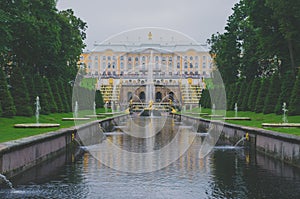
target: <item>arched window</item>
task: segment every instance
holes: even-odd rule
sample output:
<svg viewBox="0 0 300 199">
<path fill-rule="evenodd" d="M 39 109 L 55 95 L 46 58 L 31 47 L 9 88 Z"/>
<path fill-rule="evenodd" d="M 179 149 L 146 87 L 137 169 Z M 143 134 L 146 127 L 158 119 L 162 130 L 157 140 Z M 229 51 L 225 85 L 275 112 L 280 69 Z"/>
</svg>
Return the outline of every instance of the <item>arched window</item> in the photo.
<svg viewBox="0 0 300 199">
<path fill-rule="evenodd" d="M 179 70 L 180 66 L 180 63 L 178 61 L 177 63 L 177 67 Z"/>
<path fill-rule="evenodd" d="M 109 62 L 108 64 L 108 68 L 111 68 L 111 64 Z"/>
<path fill-rule="evenodd" d="M 138 57 L 135 57 L 135 58 L 136 63 L 139 59 Z"/>
<path fill-rule="evenodd" d="M 128 57 L 128 61 L 132 61 L 132 58 L 130 57 Z"/>
<path fill-rule="evenodd" d="M 144 55 L 142 58 L 142 61 L 145 61 L 146 59 Z"/>
<path fill-rule="evenodd" d="M 190 64 L 190 68 L 193 68 L 193 64 L 191 62 Z"/>
<path fill-rule="evenodd" d="M 193 57 L 191 55 L 190 60 L 193 60 Z"/>
<path fill-rule="evenodd" d="M 155 96 L 155 100 L 156 102 L 160 102 L 162 99 L 162 93 L 160 92 L 156 92 Z"/>
<path fill-rule="evenodd" d="M 139 95 L 140 100 L 144 102 L 145 100 L 145 96 L 146 98 L 145 92 L 142 91 Z"/>
<path fill-rule="evenodd" d="M 108 60 L 111 60 L 111 58 L 112 57 L 108 56 Z"/>
<path fill-rule="evenodd" d="M 199 66 L 197 61 L 195 64 L 195 68 L 198 68 Z"/>
<path fill-rule="evenodd" d="M 184 64 L 184 68 L 188 68 L 188 65 L 186 61 Z"/>
</svg>

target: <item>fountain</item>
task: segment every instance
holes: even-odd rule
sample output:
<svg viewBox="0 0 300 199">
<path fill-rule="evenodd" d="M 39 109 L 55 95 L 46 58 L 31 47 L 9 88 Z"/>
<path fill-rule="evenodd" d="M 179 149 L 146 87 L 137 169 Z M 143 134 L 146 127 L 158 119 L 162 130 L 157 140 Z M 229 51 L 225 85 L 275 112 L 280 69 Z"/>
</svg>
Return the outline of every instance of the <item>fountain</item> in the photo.
<svg viewBox="0 0 300 199">
<path fill-rule="evenodd" d="M 238 107 L 236 102 L 235 105 L 234 109 L 235 113 L 235 117 L 237 117 Z"/>
<path fill-rule="evenodd" d="M 35 105 L 36 103 L 36 110 L 35 114 L 36 118 L 36 123 L 39 124 L 39 113 L 41 109 L 40 102 L 39 103 L 39 98 L 37 95 L 36 101 Z"/>
<path fill-rule="evenodd" d="M 235 116 L 233 117 L 224 117 L 224 120 L 251 120 L 251 118 L 247 117 L 238 117 L 238 107 L 237 103 L 235 103 L 234 108 Z"/>
<path fill-rule="evenodd" d="M 239 147 L 240 143 L 243 143 L 244 146 L 245 142 L 245 141 L 249 141 L 250 140 L 249 133 L 246 133 L 243 137 L 238 140 L 233 146 L 229 145 L 221 146 L 215 146 L 214 149 L 228 150 L 235 149 L 240 149 L 243 147 Z"/>
<path fill-rule="evenodd" d="M 212 106 L 212 110 L 211 113 L 212 111 L 212 115 L 215 115 L 215 104 L 213 104 Z"/>
<path fill-rule="evenodd" d="M 36 118 L 36 123 L 20 124 L 15 124 L 14 127 L 17 128 L 45 128 L 58 127 L 61 125 L 59 124 L 42 123 L 39 122 L 40 111 L 41 109 L 39 95 L 38 97 L 37 95 L 35 104 L 36 106 L 35 116 Z"/>
<path fill-rule="evenodd" d="M 286 107 L 286 102 L 283 103 L 283 109 L 282 107 L 283 113 L 283 123 L 288 123 L 286 112 L 288 111 Z"/>
<path fill-rule="evenodd" d="M 105 113 L 109 112 L 108 111 L 108 101 L 106 101 L 104 105 Z"/>
<path fill-rule="evenodd" d="M 146 89 L 146 102 L 148 102 L 148 107 L 143 110 L 140 114 L 140 116 L 161 116 L 161 112 L 156 109 L 155 109 L 153 101 L 154 98 L 155 88 L 153 80 L 153 51 L 151 51 L 150 60 L 148 66 L 148 73 Z"/>
<path fill-rule="evenodd" d="M 4 182 L 10 189 L 13 189 L 13 186 L 12 183 L 6 178 L 7 177 L 1 174 L 0 175 L 0 180 Z"/>
<path fill-rule="evenodd" d="M 263 123 L 262 126 L 265 127 L 300 127 L 300 123 L 288 123 L 287 116 L 287 114 L 286 114 L 288 111 L 287 107 L 286 102 L 283 102 L 282 111 L 283 111 L 283 115 L 282 119 L 283 123 Z"/>
<path fill-rule="evenodd" d="M 93 105 L 93 114 L 91 115 L 85 115 L 86 118 L 97 118 L 99 115 L 96 114 L 96 104 L 94 100 Z M 75 105 L 75 114 L 76 112 L 76 103 Z M 78 110 L 78 107 L 77 108 Z"/>
<path fill-rule="evenodd" d="M 73 116 L 75 117 L 71 118 L 62 118 L 62 121 L 73 121 L 77 120 L 75 121 L 82 121 L 91 119 L 89 118 L 81 118 L 78 116 L 78 112 L 79 108 L 78 101 L 75 101 Z"/>
</svg>

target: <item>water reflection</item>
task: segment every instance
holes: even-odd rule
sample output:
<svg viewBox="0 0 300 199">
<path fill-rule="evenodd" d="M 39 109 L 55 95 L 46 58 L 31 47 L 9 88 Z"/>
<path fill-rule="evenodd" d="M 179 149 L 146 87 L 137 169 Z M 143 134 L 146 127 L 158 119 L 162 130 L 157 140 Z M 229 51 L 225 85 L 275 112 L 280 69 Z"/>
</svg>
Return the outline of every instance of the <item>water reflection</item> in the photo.
<svg viewBox="0 0 300 199">
<path fill-rule="evenodd" d="M 198 158 L 199 147 L 203 144 L 203 136 L 194 136 L 195 132 L 190 132 L 186 129 L 178 131 L 178 127 L 173 120 L 169 120 L 167 128 L 147 139 L 134 137 L 124 134 L 115 134 L 107 135 L 106 140 L 108 144 L 117 146 L 129 152 L 142 153 L 152 152 L 161 149 L 176 138 L 176 147 L 166 153 L 166 158 L 171 158 L 176 154 L 184 153 L 177 160 L 168 166 L 156 171 L 145 173 L 133 173 L 116 170 L 109 167 L 116 165 L 122 166 L 126 164 L 134 169 L 140 169 L 151 164 L 156 166 L 158 158 L 146 159 L 141 157 L 140 162 L 132 156 L 125 157 L 119 154 L 114 155 L 108 151 L 99 151 L 99 145 L 93 145 L 96 149 L 94 154 L 106 159 L 109 164 L 105 165 L 99 161 L 99 157 L 91 155 L 93 153 L 83 152 L 78 154 L 72 153 L 64 154 L 58 158 L 32 169 L 12 180 L 16 190 L 0 189 L 0 198 L 300 198 L 300 173 L 299 169 L 257 153 L 251 148 L 228 149 L 219 147 L 203 159 Z M 184 147 L 191 144 L 186 152 Z"/>
</svg>

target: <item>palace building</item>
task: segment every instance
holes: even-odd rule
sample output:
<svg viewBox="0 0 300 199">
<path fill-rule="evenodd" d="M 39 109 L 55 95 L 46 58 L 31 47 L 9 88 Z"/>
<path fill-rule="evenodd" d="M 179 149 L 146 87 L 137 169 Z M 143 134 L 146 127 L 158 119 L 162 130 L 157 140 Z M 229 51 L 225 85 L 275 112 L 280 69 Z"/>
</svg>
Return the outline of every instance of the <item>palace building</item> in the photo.
<svg viewBox="0 0 300 199">
<path fill-rule="evenodd" d="M 95 43 L 93 50 L 83 53 L 80 58 L 80 65 L 86 69 L 87 77 L 93 77 L 98 79 L 97 88 L 101 91 L 105 101 L 120 104 L 128 103 L 129 99 L 147 103 L 147 96 L 146 85 L 153 84 L 154 88 L 153 101 L 158 103 L 167 98 L 171 98 L 178 103 L 183 104 L 198 104 L 203 86 L 203 80 L 210 77 L 214 68 L 211 56 L 206 45 L 202 45 L 185 35 L 174 31 L 157 28 L 145 28 L 126 32 L 116 35 L 101 43 Z"/>
</svg>

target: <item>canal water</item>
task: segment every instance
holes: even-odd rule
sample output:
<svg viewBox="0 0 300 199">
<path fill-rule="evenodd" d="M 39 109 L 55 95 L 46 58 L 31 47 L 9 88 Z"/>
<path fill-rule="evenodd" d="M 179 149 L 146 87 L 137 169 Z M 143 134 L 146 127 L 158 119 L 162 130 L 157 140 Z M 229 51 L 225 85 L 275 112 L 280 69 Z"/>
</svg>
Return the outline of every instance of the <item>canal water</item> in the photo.
<svg viewBox="0 0 300 199">
<path fill-rule="evenodd" d="M 108 142 L 128 152 L 139 153 L 146 153 L 150 151 L 162 149 L 175 139 L 175 143 L 169 151 L 169 156 L 163 157 L 167 159 L 175 154 L 181 156 L 167 166 L 156 170 L 141 172 L 141 167 L 150 168 L 147 164 L 157 164 L 154 158 L 151 162 L 146 158 L 139 160 L 135 159 L 131 156 L 124 157 L 119 154 L 112 154 L 108 151 L 104 151 L 102 144 L 82 147 L 72 151 L 68 151 L 11 179 L 14 189 L 1 186 L 0 191 L 0 198 L 110 198 L 220 198 L 300 198 L 300 169 L 263 155 L 248 147 L 239 146 L 235 147 L 225 141 L 218 142 L 216 147 L 204 158 L 199 158 L 199 149 L 205 140 L 205 134 L 196 133 L 193 128 L 189 128 L 182 123 L 176 122 L 172 119 L 166 119 L 162 129 L 152 137 L 138 138 L 121 132 L 126 132 L 125 128 L 113 129 L 113 132 L 107 133 L 106 138 L 101 142 Z M 130 167 L 138 172 L 126 172 L 118 170 L 122 167 Z M 137 124 L 148 122 L 146 118 L 138 121 L 133 121 Z M 183 149 L 189 143 L 188 150 Z M 146 125 L 147 129 L 152 129 Z M 97 148 L 102 149 L 97 152 Z"/>
</svg>

